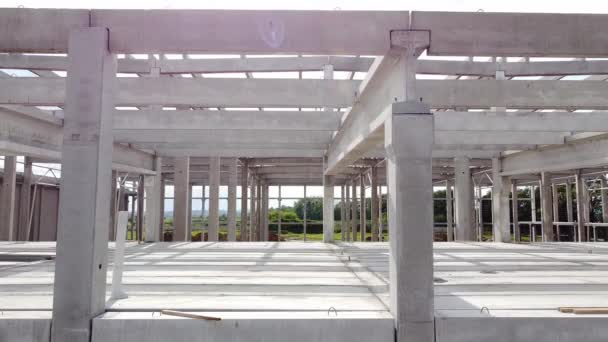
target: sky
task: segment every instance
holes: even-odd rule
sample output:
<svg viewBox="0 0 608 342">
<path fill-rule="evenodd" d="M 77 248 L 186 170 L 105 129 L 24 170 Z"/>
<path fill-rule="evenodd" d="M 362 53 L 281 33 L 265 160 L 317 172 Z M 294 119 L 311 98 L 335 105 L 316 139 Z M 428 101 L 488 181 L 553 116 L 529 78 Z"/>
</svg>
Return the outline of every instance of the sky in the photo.
<svg viewBox="0 0 608 342">
<path fill-rule="evenodd" d="M 549 12 L 572 13 L 608 13 L 608 1 L 604 0 L 511 0 L 507 1 L 485 0 L 434 0 L 414 1 L 400 0 L 308 0 L 304 1 L 284 0 L 229 0 L 215 1 L 193 0 L 132 0 L 128 1 L 118 0 L 0 0 L 0 7 L 57 8 L 103 8 L 166 9 L 287 9 L 310 10 L 418 10 L 441 11 L 475 11 L 482 10 L 488 12 Z"/>
</svg>

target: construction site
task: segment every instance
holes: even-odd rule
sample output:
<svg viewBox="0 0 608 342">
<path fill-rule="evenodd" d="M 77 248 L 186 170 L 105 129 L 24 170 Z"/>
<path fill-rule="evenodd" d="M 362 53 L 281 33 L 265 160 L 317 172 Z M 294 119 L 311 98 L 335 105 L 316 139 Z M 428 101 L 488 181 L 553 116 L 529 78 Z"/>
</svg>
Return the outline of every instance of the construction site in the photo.
<svg viewBox="0 0 608 342">
<path fill-rule="evenodd" d="M 15 342 L 279 342 L 470 342 L 601 342 L 608 340 L 608 49 L 608 14 L 453 12 L 410 11 L 54 9 L 1 8 L 0 17 L 0 341 Z"/>
</svg>

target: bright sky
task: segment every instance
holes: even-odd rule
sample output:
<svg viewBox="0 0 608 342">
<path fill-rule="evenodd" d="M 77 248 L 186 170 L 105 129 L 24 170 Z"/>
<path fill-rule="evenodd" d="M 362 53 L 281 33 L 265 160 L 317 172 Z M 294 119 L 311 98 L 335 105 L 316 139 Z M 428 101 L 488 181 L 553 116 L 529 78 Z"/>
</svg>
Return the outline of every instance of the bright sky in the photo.
<svg viewBox="0 0 608 342">
<path fill-rule="evenodd" d="M 186 9 L 286 9 L 331 10 L 335 9 L 348 10 L 426 10 L 459 11 L 475 11 L 482 9 L 487 12 L 552 12 L 575 13 L 608 13 L 608 0 L 580 0 L 576 1 L 568 0 L 510 0 L 506 1 L 486 0 L 427 0 L 423 1 L 391 0 L 308 0 L 304 1 L 284 0 L 224 0 L 220 1 L 184 0 L 133 0 L 127 1 L 119 0 L 0 0 L 0 7 L 57 8 L 105 8 Z"/>
</svg>

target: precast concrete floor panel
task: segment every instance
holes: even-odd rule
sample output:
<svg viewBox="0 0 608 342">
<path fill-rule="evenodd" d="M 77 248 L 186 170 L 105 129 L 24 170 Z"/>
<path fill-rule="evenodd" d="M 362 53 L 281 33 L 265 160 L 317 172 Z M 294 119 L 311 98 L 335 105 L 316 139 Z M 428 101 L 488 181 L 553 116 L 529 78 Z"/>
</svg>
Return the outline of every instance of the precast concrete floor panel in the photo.
<svg viewBox="0 0 608 342">
<path fill-rule="evenodd" d="M 255 328 L 273 326 L 287 331 L 323 321 L 320 329 L 347 331 L 371 335 L 387 341 L 392 338 L 392 319 L 388 309 L 388 268 L 389 252 L 387 243 L 360 243 L 248 242 L 230 243 L 195 242 L 179 243 L 127 244 L 123 279 L 124 289 L 129 295 L 127 299 L 106 301 L 108 312 L 94 321 L 94 341 L 108 341 L 119 336 L 106 334 L 107 330 L 132 331 L 134 326 L 151 327 L 145 336 L 133 336 L 123 341 L 162 341 L 172 323 L 187 330 L 190 323 L 157 314 L 160 310 L 169 309 L 215 315 L 224 318 L 217 331 L 206 327 L 204 331 L 209 341 L 233 340 L 235 326 Z M 564 340 L 569 334 L 595 332 L 579 341 L 596 341 L 595 336 L 607 336 L 607 324 L 594 324 L 594 320 L 607 320 L 608 316 L 594 315 L 577 316 L 558 312 L 557 307 L 608 307 L 608 244 L 548 243 L 530 244 L 458 243 L 434 243 L 436 341 L 498 341 L 492 329 L 499 331 L 511 342 L 533 338 L 544 341 Z M 43 322 L 49 319 L 52 302 L 54 263 L 55 244 L 43 242 L 14 243 L 2 242 L 0 246 L 0 310 L 4 313 L 0 321 L 0 329 L 11 319 L 23 320 L 31 316 L 32 322 L 19 328 L 43 334 L 49 329 Z M 534 333 L 547 324 L 572 325 L 573 330 L 539 339 Z M 113 244 L 109 243 L 108 298 L 111 280 Z M 251 340 L 269 341 L 268 335 L 250 335 Z M 532 335 L 514 336 L 511 332 L 523 328 Z M 301 340 L 319 339 L 303 330 Z M 472 335 L 473 328 L 486 331 L 486 335 Z"/>
</svg>

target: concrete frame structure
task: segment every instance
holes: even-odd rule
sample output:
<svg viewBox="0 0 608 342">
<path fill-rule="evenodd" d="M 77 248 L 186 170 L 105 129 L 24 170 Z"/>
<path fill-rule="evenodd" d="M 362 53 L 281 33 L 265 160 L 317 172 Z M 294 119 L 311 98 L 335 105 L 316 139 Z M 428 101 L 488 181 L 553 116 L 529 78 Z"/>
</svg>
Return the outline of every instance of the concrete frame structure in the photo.
<svg viewBox="0 0 608 342">
<path fill-rule="evenodd" d="M 209 184 L 209 241 L 219 241 L 219 188 L 228 184 L 228 241 L 236 241 L 238 175 L 241 183 L 241 241 L 269 241 L 268 195 L 270 185 L 323 185 L 323 242 L 334 243 L 334 187 L 341 188 L 342 240 L 365 241 L 367 221 L 366 185 L 371 185 L 371 241 L 378 241 L 382 235 L 378 186 L 388 186 L 390 305 L 397 341 L 434 341 L 436 334 L 433 265 L 433 184 L 447 184 L 447 241 L 476 241 L 484 239 L 481 185 L 492 184 L 492 239 L 501 244 L 521 239 L 517 187 L 532 185 L 530 239 L 535 242 L 536 206 L 534 187 L 540 185 L 542 242 L 561 240 L 560 228 L 571 226 L 578 242 L 597 240 L 596 229 L 608 223 L 591 222 L 588 179 L 598 174 L 601 180 L 602 220 L 608 220 L 608 199 L 605 176 L 608 172 L 607 61 L 585 59 L 606 56 L 608 16 L 506 13 L 261 11 L 158 11 L 1 9 L 0 14 L 0 38 L 1 69 L 26 69 L 40 77 L 0 77 L 0 154 L 5 155 L 0 210 L 0 239 L 11 241 L 31 238 L 24 222 L 30 211 L 31 158 L 62 162 L 54 294 L 52 341 L 91 341 L 93 318 L 104 312 L 108 241 L 114 213 L 112 171 L 138 176 L 138 239 L 156 243 L 163 234 L 164 181 L 172 179 L 175 189 L 173 241 L 191 241 L 191 185 Z M 220 59 L 166 59 L 169 53 L 296 54 L 300 57 Z M 253 77 L 256 72 L 321 72 L 319 79 L 266 79 Z M 16 215 L 16 156 L 28 156 L 19 208 Z M 567 222 L 559 222 L 557 186 L 566 177 Z M 428 56 L 466 56 L 466 61 L 421 59 L 424 50 Z M 532 62 L 531 57 L 573 57 L 568 61 Z M 244 79 L 213 78 L 206 75 L 242 72 Z M 574 220 L 570 182 L 575 178 L 577 215 Z M 169 29 L 149 32 L 151 27 L 180 27 L 179 35 Z M 416 75 L 447 75 L 446 79 L 424 79 Z M 143 222 L 144 190 L 147 194 L 145 235 Z M 474 56 L 500 56 L 484 62 L 475 61 Z M 129 58 L 132 54 L 148 54 L 146 61 Z M 200 36 L 201 29 L 224 34 Z M 349 72 L 347 79 L 336 78 L 336 72 Z M 118 72 L 147 77 L 116 77 Z M 51 71 L 68 71 L 65 80 Z M 68 53 L 64 57 L 30 54 Z M 567 80 L 568 76 L 586 76 L 586 80 Z M 357 72 L 366 74 L 362 81 L 353 79 Z M 535 75 L 542 79 L 516 79 Z M 506 57 L 522 59 L 510 63 Z"/>
</svg>

